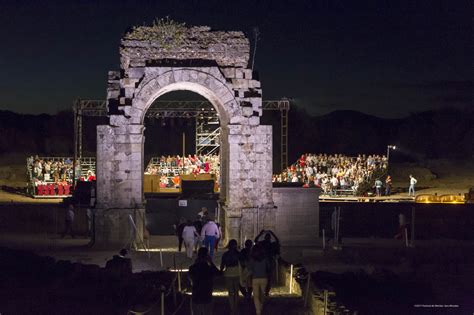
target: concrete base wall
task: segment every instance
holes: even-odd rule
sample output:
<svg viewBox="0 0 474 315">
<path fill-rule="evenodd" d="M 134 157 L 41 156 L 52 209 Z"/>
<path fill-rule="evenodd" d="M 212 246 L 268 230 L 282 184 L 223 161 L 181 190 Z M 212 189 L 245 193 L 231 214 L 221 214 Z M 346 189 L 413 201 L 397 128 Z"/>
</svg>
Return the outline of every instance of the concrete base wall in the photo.
<svg viewBox="0 0 474 315">
<path fill-rule="evenodd" d="M 132 246 L 142 247 L 141 241 L 143 238 L 143 231 L 145 216 L 145 209 L 97 209 L 95 219 L 95 242 L 94 246 L 100 248 L 110 248 L 114 247 L 119 248 L 126 248 Z M 130 217 L 134 220 L 132 224 Z"/>
<path fill-rule="evenodd" d="M 311 245 L 317 240 L 319 232 L 319 198 L 320 190 L 315 188 L 273 188 L 273 199 L 276 206 L 275 231 L 280 240 L 283 245 Z"/>
<path fill-rule="evenodd" d="M 259 234 L 262 229 L 275 231 L 276 227 L 275 222 L 276 224 L 277 209 L 273 207 L 256 207 L 254 208 L 243 208 L 241 211 L 242 215 L 240 223 L 240 242 L 243 244 L 246 239 L 253 239 Z"/>
</svg>

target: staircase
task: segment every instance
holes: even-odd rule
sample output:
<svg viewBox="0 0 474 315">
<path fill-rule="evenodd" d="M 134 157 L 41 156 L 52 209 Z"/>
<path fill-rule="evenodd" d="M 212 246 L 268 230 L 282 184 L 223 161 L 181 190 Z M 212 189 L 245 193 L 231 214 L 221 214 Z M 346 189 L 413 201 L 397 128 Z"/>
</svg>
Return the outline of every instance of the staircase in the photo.
<svg viewBox="0 0 474 315">
<path fill-rule="evenodd" d="M 290 294 L 287 286 L 272 286 L 270 295 L 265 302 L 262 315 L 268 314 L 273 315 L 313 315 L 313 313 L 308 309 L 304 307 L 303 297 L 297 294 Z M 217 277 L 214 281 L 213 314 L 231 314 L 226 290 L 224 277 Z M 176 315 L 187 315 L 191 314 L 190 308 L 191 296 L 191 289 L 187 275 L 183 273 L 182 279 L 186 279 L 186 283 L 183 283 L 187 297 Z M 253 299 L 247 299 L 240 295 L 239 304 L 239 315 L 256 315 L 253 301 Z"/>
<path fill-rule="evenodd" d="M 218 118 L 215 119 L 206 123 L 197 120 L 196 125 L 196 133 L 195 137 L 196 141 L 196 155 L 208 155 L 217 154 L 220 144 L 220 130 Z"/>
</svg>

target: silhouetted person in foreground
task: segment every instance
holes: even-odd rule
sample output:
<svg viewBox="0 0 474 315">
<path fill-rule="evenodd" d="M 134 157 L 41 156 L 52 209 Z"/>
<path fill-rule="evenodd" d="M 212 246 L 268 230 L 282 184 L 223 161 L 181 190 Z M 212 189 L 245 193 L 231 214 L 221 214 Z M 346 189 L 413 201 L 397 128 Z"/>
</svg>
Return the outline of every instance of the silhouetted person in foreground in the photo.
<svg viewBox="0 0 474 315">
<path fill-rule="evenodd" d="M 269 277 L 265 291 L 265 295 L 268 296 L 271 289 L 271 285 L 272 277 L 276 267 L 276 261 L 280 253 L 280 245 L 279 240 L 275 234 L 270 230 L 262 230 L 258 236 L 256 237 L 255 242 L 261 245 L 268 260 L 270 264 L 270 270 Z M 264 235 L 264 239 L 260 240 L 262 235 Z"/>
<path fill-rule="evenodd" d="M 61 237 L 64 238 L 66 234 L 70 233 L 72 238 L 75 238 L 74 230 L 73 229 L 73 225 L 75 217 L 74 207 L 71 203 L 68 207 L 67 211 L 66 209 L 65 220 L 65 229 Z"/>
<path fill-rule="evenodd" d="M 125 249 L 121 249 L 118 255 L 114 255 L 111 260 L 107 261 L 105 269 L 113 276 L 119 278 L 124 278 L 130 276 L 132 273 L 132 263 L 131 259 L 127 257 L 129 252 Z"/>
<path fill-rule="evenodd" d="M 240 252 L 239 257 L 240 269 L 240 290 L 245 298 L 251 299 L 252 294 L 252 280 L 249 269 L 250 256 L 253 245 L 253 240 L 246 240 L 244 247 Z"/>
<path fill-rule="evenodd" d="M 228 250 L 223 255 L 221 261 L 220 269 L 223 273 L 225 278 L 225 282 L 228 293 L 230 308 L 231 312 L 229 313 L 232 315 L 238 314 L 238 303 L 240 283 L 239 256 L 237 241 L 233 239 L 228 242 Z"/>
<path fill-rule="evenodd" d="M 203 247 L 198 250 L 198 257 L 193 265 L 190 266 L 189 273 L 192 285 L 192 306 L 194 315 L 212 315 L 213 309 L 212 301 L 213 283 L 214 277 L 220 274 L 219 271 L 212 261 L 211 257 L 208 254 L 208 248 Z"/>
<path fill-rule="evenodd" d="M 249 270 L 252 277 L 252 285 L 254 298 L 254 302 L 257 315 L 261 315 L 266 292 L 265 292 L 269 281 L 271 270 L 270 262 L 268 258 L 265 254 L 265 250 L 261 244 L 256 244 L 252 249 L 250 262 L 249 263 Z"/>
<path fill-rule="evenodd" d="M 181 252 L 183 243 L 184 241 L 183 236 L 182 236 L 184 228 L 186 225 L 186 221 L 184 218 L 180 218 L 179 224 L 175 225 L 175 229 L 176 235 L 178 239 L 178 248 L 179 252 Z"/>
</svg>

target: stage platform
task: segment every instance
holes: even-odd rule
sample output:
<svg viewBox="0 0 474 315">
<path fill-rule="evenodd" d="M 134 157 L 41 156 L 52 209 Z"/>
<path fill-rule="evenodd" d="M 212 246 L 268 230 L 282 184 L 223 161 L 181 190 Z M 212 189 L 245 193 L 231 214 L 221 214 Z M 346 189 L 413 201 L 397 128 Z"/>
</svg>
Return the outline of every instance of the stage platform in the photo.
<svg viewBox="0 0 474 315">
<path fill-rule="evenodd" d="M 338 196 L 322 195 L 318 198 L 320 202 L 352 202 L 356 203 L 375 202 L 381 202 L 404 203 L 415 203 L 415 197 L 404 196 L 398 195 L 377 197 L 375 196 L 368 197 L 364 196 Z"/>
</svg>

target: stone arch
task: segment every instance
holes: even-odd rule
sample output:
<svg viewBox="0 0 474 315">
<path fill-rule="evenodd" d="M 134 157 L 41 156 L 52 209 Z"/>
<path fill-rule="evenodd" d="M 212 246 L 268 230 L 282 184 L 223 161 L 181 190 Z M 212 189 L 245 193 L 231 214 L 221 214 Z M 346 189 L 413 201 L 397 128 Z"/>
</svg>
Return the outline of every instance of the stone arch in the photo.
<svg viewBox="0 0 474 315">
<path fill-rule="evenodd" d="M 138 86 L 132 102 L 132 108 L 140 111 L 140 122 L 142 125 L 147 110 L 156 99 L 165 94 L 172 91 L 183 90 L 194 92 L 204 97 L 213 105 L 217 112 L 222 125 L 226 126 L 229 122 L 231 117 L 240 116 L 241 114 L 239 106 L 232 90 L 225 82 L 225 79 L 217 69 L 193 69 L 180 68 L 169 70 L 160 74 L 153 73 L 146 75 L 144 79 Z"/>
<path fill-rule="evenodd" d="M 149 107 L 160 96 L 171 91 L 186 90 L 197 93 L 209 100 L 219 114 L 221 129 L 221 196 L 223 217 L 221 217 L 226 239 L 233 238 L 240 240 L 243 235 L 250 236 L 262 228 L 273 228 L 275 223 L 272 190 L 272 135 L 271 126 L 261 126 L 262 104 L 260 82 L 254 79 L 252 70 L 247 67 L 249 56 L 249 42 L 242 32 L 215 32 L 206 27 L 194 27 L 183 30 L 183 41 L 171 49 L 162 47 L 160 40 L 149 40 L 133 39 L 129 36 L 122 39 L 120 50 L 121 58 L 121 71 L 109 71 L 107 94 L 109 125 L 97 126 L 97 201 L 95 241 L 100 246 L 123 245 L 133 237 L 141 236 L 145 215 L 143 195 L 144 143 L 144 118 Z M 135 223 L 136 229 L 130 226 L 131 219 Z"/>
</svg>

